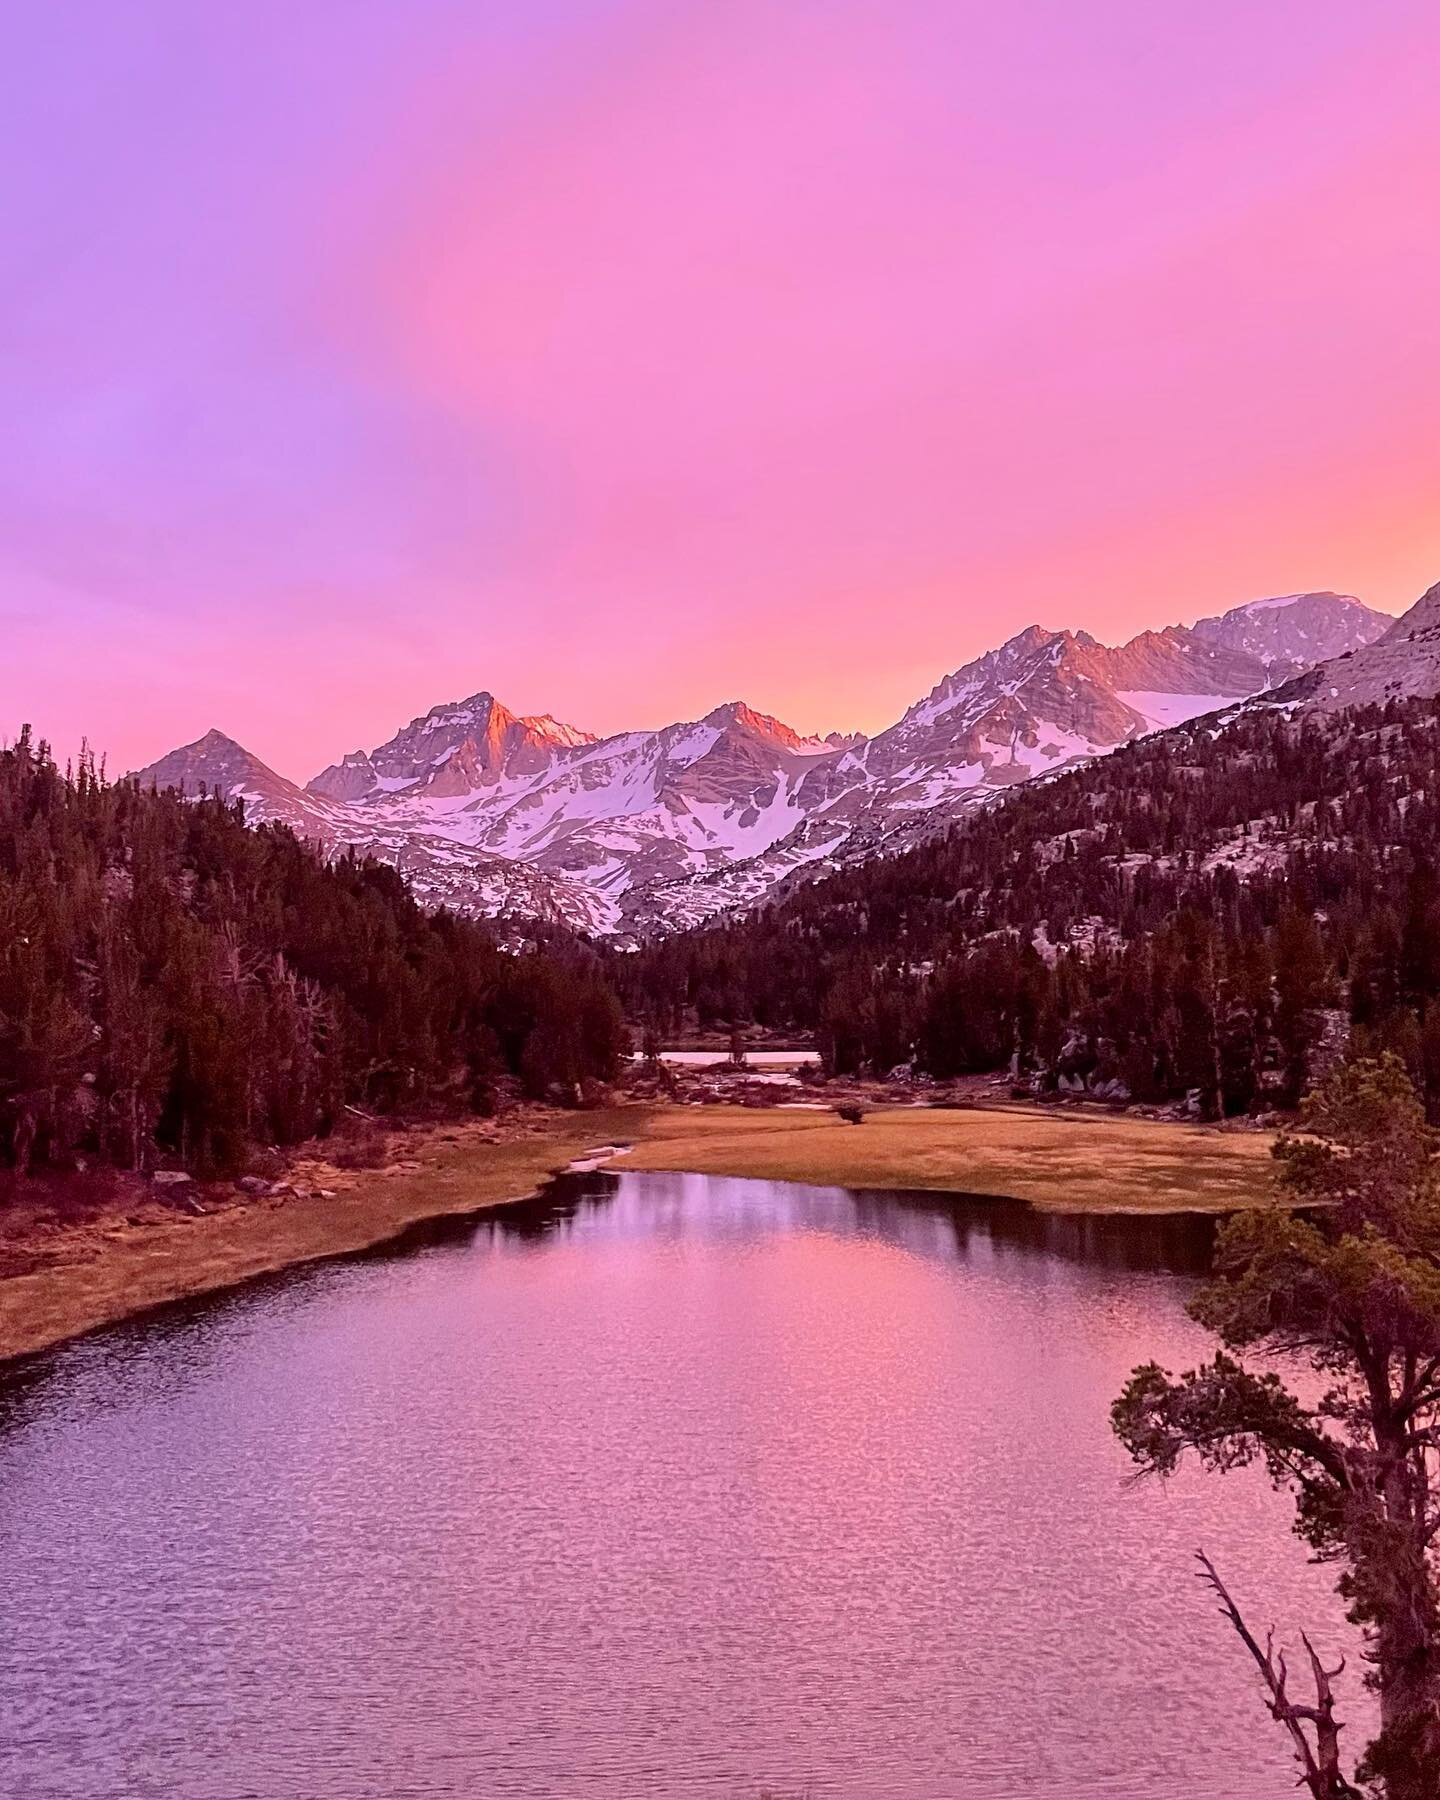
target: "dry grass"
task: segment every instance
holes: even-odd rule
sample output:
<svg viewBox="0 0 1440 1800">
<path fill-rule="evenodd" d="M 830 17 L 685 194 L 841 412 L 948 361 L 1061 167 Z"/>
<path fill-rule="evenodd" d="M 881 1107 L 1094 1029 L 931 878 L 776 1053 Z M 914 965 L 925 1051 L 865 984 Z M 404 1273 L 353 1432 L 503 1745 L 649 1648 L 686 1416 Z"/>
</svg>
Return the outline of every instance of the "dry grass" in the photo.
<svg viewBox="0 0 1440 1800">
<path fill-rule="evenodd" d="M 527 1194 L 586 1147 L 614 1140 L 630 1115 L 593 1113 L 531 1115 L 503 1142 L 488 1121 L 449 1127 L 442 1132 L 416 1133 L 392 1145 L 389 1166 L 361 1172 L 314 1160 L 297 1165 L 293 1176 L 300 1187 L 332 1190 L 334 1195 L 245 1200 L 227 1192 L 224 1208 L 196 1218 L 151 1205 L 133 1216 L 110 1217 L 67 1233 L 51 1245 L 45 1266 L 0 1280 L 0 1360 L 36 1350 L 165 1302 L 221 1289 L 296 1263 L 362 1249 L 384 1241 L 419 1219 L 466 1211 Z"/>
<path fill-rule="evenodd" d="M 647 1115 L 642 1141 L 623 1166 L 639 1170 L 673 1170 L 790 1180 L 822 1185 L 953 1190 L 1017 1197 L 1052 1210 L 1106 1212 L 1224 1211 L 1265 1202 L 1273 1195 L 1272 1135 L 1110 1116 L 1011 1108 L 963 1110 L 902 1109 L 869 1111 L 862 1126 L 847 1125 L 831 1113 L 717 1108 L 663 1110 Z"/>
<path fill-rule="evenodd" d="M 0 1275 L 0 1359 L 33 1351 L 156 1305 L 230 1286 L 289 1265 L 370 1247 L 423 1218 L 466 1212 L 528 1194 L 582 1151 L 605 1143 L 634 1142 L 623 1169 L 689 1171 L 844 1186 L 937 1189 L 1014 1196 L 1051 1209 L 1106 1212 L 1220 1211 L 1265 1201 L 1273 1192 L 1268 1136 L 1129 1119 L 1012 1109 L 961 1111 L 916 1109 L 872 1110 L 858 1128 L 827 1112 L 633 1106 L 589 1113 L 525 1113 L 503 1122 L 474 1121 L 389 1138 L 384 1166 L 356 1169 L 313 1158 L 291 1172 L 303 1195 L 244 1200 L 230 1188 L 206 1198 L 217 1209 L 193 1218 L 147 1199 L 120 1212 L 64 1219 L 53 1208 L 46 1233 L 9 1233 L 11 1275 Z"/>
</svg>

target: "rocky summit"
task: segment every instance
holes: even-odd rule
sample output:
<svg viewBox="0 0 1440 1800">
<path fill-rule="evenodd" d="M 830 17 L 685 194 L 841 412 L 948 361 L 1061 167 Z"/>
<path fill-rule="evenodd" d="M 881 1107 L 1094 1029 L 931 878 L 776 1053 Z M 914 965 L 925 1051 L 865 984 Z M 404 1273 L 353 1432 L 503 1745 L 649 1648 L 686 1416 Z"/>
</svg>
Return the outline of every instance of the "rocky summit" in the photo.
<svg viewBox="0 0 1440 1800">
<path fill-rule="evenodd" d="M 348 752 L 303 786 L 276 773 L 218 730 L 140 770 L 141 783 L 240 799 L 252 821 L 279 820 L 332 855 L 354 850 L 400 867 L 423 903 L 473 915 L 548 919 L 601 935 L 674 930 L 763 899 L 786 883 L 921 840 L 1015 786 L 1249 697 L 1325 686 L 1384 693 L 1419 656 L 1432 655 L 1440 687 L 1440 616 L 1440 589 L 1403 619 L 1397 622 L 1348 596 L 1312 592 L 1253 602 L 1196 623 L 1143 632 L 1119 647 L 1106 646 L 1086 632 L 1031 627 L 951 673 L 881 734 L 809 737 L 737 700 L 694 720 L 599 738 L 548 716 L 516 716 L 488 691 L 431 709 L 374 750 Z"/>
</svg>

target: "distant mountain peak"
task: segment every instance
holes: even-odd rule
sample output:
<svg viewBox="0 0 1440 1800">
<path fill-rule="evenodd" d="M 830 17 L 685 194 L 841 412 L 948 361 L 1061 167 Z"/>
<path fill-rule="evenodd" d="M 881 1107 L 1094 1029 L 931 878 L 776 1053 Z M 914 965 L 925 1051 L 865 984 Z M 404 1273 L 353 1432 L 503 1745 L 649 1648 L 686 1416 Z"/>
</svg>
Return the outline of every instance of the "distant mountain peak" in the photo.
<svg viewBox="0 0 1440 1800">
<path fill-rule="evenodd" d="M 414 719 L 374 752 L 352 751 L 308 782 L 306 792 L 347 803 L 404 792 L 428 792 L 453 797 L 494 782 L 506 773 L 537 773 L 554 755 L 597 742 L 593 735 L 544 715 L 520 718 L 485 689 L 462 700 L 440 704 Z"/>
<path fill-rule="evenodd" d="M 218 792 L 227 798 L 243 798 L 252 806 L 261 802 L 271 808 L 285 810 L 300 793 L 298 787 L 262 762 L 259 758 L 221 730 L 213 728 L 193 742 L 177 749 L 132 776 L 145 788 L 174 789 L 192 798 L 202 791 Z"/>
<path fill-rule="evenodd" d="M 1383 704 L 1394 699 L 1440 695 L 1440 585 L 1431 586 L 1398 620 L 1377 614 L 1370 615 L 1382 628 L 1359 644 L 1342 651 L 1280 686 L 1273 697 L 1278 701 L 1331 710 L 1357 705 Z"/>
<path fill-rule="evenodd" d="M 1440 586 L 1396 623 L 1340 593 L 1293 594 L 1249 602 L 1196 623 L 1145 630 L 1112 648 L 1089 632 L 1030 624 L 945 676 L 895 724 L 874 736 L 808 736 L 735 698 L 690 721 L 598 739 L 549 715 L 517 716 L 487 690 L 430 708 L 373 750 L 352 750 L 300 790 L 217 730 L 152 766 L 143 776 L 196 793 L 202 786 L 243 800 L 250 818 L 280 820 L 332 853 L 346 847 L 374 853 L 402 868 L 422 900 L 478 912 L 514 905 L 598 931 L 677 927 L 767 897 L 782 883 L 924 839 L 1023 782 L 1105 755 L 1120 744 L 1267 693 L 1296 671 L 1322 665 L 1305 694 L 1384 693 L 1430 677 L 1423 666 L 1432 652 L 1440 692 Z"/>
<path fill-rule="evenodd" d="M 1354 597 L 1327 590 L 1284 595 L 1247 601 L 1220 615 L 1199 619 L 1193 628 L 1196 635 L 1212 645 L 1254 657 L 1265 669 L 1268 685 L 1277 685 L 1319 664 L 1360 649 L 1380 639 L 1394 623 L 1391 618 L 1368 607 Z"/>
<path fill-rule="evenodd" d="M 151 768 L 160 768 L 164 763 L 177 766 L 197 766 L 208 759 L 214 766 L 218 766 L 218 759 L 266 770 L 263 763 L 236 740 L 217 728 L 212 727 L 196 740 L 178 748 Z M 140 771 L 142 776 L 149 771 Z"/>
<path fill-rule="evenodd" d="M 1032 623 L 1014 634 L 990 654 L 998 657 L 1047 649 L 1063 650 L 1066 644 L 1076 641 L 1073 633 L 1066 629 L 1056 630 Z"/>
<path fill-rule="evenodd" d="M 707 713 L 700 723 L 723 730 L 731 726 L 743 728 L 788 750 L 798 752 L 819 753 L 834 747 L 828 740 L 816 737 L 805 738 L 791 727 L 772 716 L 760 713 L 741 700 L 727 702 Z"/>
</svg>

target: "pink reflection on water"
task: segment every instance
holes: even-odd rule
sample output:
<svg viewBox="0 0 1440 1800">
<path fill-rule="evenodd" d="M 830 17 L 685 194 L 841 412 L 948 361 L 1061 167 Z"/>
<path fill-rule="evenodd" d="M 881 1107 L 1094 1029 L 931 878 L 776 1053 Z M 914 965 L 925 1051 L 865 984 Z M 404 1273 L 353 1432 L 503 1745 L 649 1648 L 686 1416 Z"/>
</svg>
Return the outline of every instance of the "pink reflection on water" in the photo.
<svg viewBox="0 0 1440 1800">
<path fill-rule="evenodd" d="M 19 1577 L 0 1639 L 0 1675 L 18 1710 L 0 1765 L 27 1795 L 106 1800 L 115 1792 L 336 1800 L 362 1794 L 755 1797 L 763 1789 L 848 1797 L 1275 1800 L 1293 1791 L 1286 1753 L 1223 1626 L 1189 1576 L 1194 1547 L 1205 1544 L 1256 1618 L 1346 1641 L 1326 1573 L 1308 1568 L 1274 1495 L 1249 1478 L 1129 1489 L 1106 1409 L 1136 1359 L 1191 1360 L 1206 1346 L 1182 1314 L 1183 1278 L 1065 1254 L 1067 1231 L 1011 1210 L 695 1177 L 623 1175 L 543 1230 L 521 1216 L 406 1257 L 351 1263 L 265 1289 L 182 1324 L 75 1346 L 27 1396 L 0 1453 L 0 1552 Z"/>
</svg>

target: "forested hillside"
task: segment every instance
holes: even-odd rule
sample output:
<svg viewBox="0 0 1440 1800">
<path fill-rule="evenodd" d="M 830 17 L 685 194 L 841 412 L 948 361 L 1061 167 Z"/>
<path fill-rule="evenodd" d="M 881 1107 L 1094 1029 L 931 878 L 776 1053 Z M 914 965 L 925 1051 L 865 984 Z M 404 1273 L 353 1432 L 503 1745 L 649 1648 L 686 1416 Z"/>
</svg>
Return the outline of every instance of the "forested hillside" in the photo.
<svg viewBox="0 0 1440 1800">
<path fill-rule="evenodd" d="M 349 859 L 327 867 L 282 826 L 246 827 L 239 805 L 142 791 L 136 782 L 106 783 L 88 758 L 70 775 L 26 734 L 0 756 L 0 1165 L 18 1169 L 92 1159 L 145 1168 L 160 1157 L 206 1171 L 238 1167 L 255 1145 L 285 1145 L 331 1129 L 345 1103 L 375 1111 L 488 1109 L 498 1080 L 513 1074 L 532 1095 L 614 1073 L 624 1040 L 618 1005 L 593 952 L 562 937 L 522 956 L 500 952 L 485 926 L 420 911 L 393 869 Z"/>
<path fill-rule="evenodd" d="M 629 1010 L 659 1031 L 740 1020 L 816 1033 L 832 1067 L 883 1072 L 908 1061 L 937 1076 L 1011 1067 L 1038 1090 L 1072 1087 L 1155 1100 L 1193 1093 L 1208 1116 L 1294 1102 L 1336 1035 L 1400 1050 L 1435 1113 L 1440 1107 L 1440 713 L 1431 699 L 1326 716 L 1263 707 L 1151 737 L 1068 774 L 1018 790 L 933 845 L 837 874 L 744 921 L 657 943 L 617 965 Z"/>
<path fill-rule="evenodd" d="M 747 919 L 606 957 L 558 932 L 524 955 L 503 953 L 486 926 L 420 910 L 394 870 L 350 858 L 327 866 L 282 826 L 246 827 L 239 806 L 107 783 L 87 759 L 70 775 L 25 736 L 0 756 L 0 1166 L 97 1159 L 142 1169 L 163 1159 L 199 1169 L 237 1168 L 256 1145 L 289 1144 L 331 1129 L 347 1104 L 372 1112 L 485 1110 L 506 1075 L 536 1096 L 614 1073 L 624 1043 L 617 985 L 630 1015 L 657 1033 L 745 1022 L 815 1034 L 834 1070 L 883 1072 L 907 1062 L 938 1077 L 1008 1068 L 1038 1091 L 1072 1089 L 1158 1101 L 1193 1093 L 1208 1116 L 1292 1103 L 1338 1040 L 1397 1048 L 1440 1114 L 1440 706 L 1417 699 L 1335 716 L 1263 708 L 1151 737 L 1077 771 L 1014 791 L 939 842 L 814 883 Z"/>
</svg>

